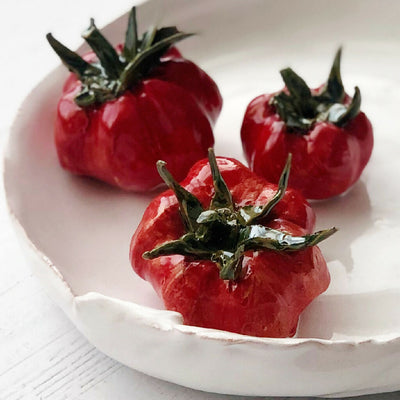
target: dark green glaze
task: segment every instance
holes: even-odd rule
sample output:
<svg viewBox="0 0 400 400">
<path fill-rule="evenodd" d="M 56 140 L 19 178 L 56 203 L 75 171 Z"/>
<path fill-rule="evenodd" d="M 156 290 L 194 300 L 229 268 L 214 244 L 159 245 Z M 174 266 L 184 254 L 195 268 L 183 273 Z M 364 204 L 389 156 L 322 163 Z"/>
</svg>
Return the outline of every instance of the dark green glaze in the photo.
<svg viewBox="0 0 400 400">
<path fill-rule="evenodd" d="M 211 260 L 218 265 L 221 279 L 236 280 L 240 277 L 243 257 L 245 252 L 249 250 L 295 251 L 316 245 L 336 232 L 336 227 L 303 236 L 293 236 L 287 233 L 266 227 L 256 222 L 266 217 L 277 203 L 282 199 L 286 191 L 290 168 L 291 158 L 290 154 L 280 179 L 278 190 L 272 199 L 263 206 L 253 206 L 237 207 L 234 203 L 230 192 L 219 170 L 213 150 L 209 149 L 209 162 L 213 178 L 214 192 L 209 209 L 204 210 L 197 198 L 176 182 L 166 168 L 165 162 L 159 161 L 156 165 L 161 176 L 177 197 L 181 216 L 187 231 L 181 238 L 167 242 L 143 254 L 144 259 L 152 259 L 166 255 L 179 254 L 197 259 Z"/>
<path fill-rule="evenodd" d="M 282 77 L 285 83 L 288 93 L 282 91 L 273 97 L 271 101 L 280 117 L 285 122 L 289 132 L 299 132 L 303 134 L 307 133 L 316 122 L 325 121 L 332 123 L 340 127 L 344 126 L 347 122 L 356 117 L 360 110 L 361 100 L 360 90 L 356 87 L 354 97 L 349 105 L 344 105 L 345 94 L 340 71 L 341 48 L 338 49 L 328 79 L 321 93 L 314 96 L 304 80 L 294 72 L 291 68 L 287 68 L 280 71 Z"/>
<path fill-rule="evenodd" d="M 102 103 L 118 97 L 126 90 L 148 74 L 153 67 L 157 65 L 161 56 L 175 43 L 188 37 L 193 34 L 180 32 L 176 27 L 166 27 L 158 29 L 153 26 L 139 38 L 137 32 L 136 11 L 134 6 L 129 16 L 124 46 L 122 54 L 118 54 L 114 48 L 100 32 L 92 19 L 89 27 L 82 35 L 96 55 L 99 60 L 94 63 L 88 63 L 83 58 L 60 43 L 49 33 L 46 37 L 51 46 L 69 70 L 77 75 L 82 84 L 82 89 L 75 99 L 78 105 L 84 107 L 97 103 Z"/>
</svg>

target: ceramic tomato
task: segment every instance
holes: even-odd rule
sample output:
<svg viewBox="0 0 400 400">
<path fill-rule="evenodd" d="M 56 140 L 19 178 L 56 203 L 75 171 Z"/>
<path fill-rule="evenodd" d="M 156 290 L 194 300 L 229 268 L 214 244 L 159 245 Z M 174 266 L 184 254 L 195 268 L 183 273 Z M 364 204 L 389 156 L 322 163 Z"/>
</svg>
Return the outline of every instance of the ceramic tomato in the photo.
<svg viewBox="0 0 400 400">
<path fill-rule="evenodd" d="M 222 106 L 222 100 L 215 82 L 195 64 L 182 56 L 173 44 L 191 35 L 178 31 L 177 27 L 151 28 L 139 38 L 137 33 L 135 7 L 130 14 L 125 43 L 115 48 L 108 42 L 96 27 L 93 21 L 83 37 L 93 51 L 81 57 L 58 42 L 51 34 L 47 36 L 49 43 L 72 73 L 66 82 L 58 104 L 55 128 L 55 141 L 60 162 L 64 168 L 74 173 L 94 177 L 126 190 L 143 191 L 153 189 L 162 182 L 155 167 L 156 160 L 167 159 L 172 172 L 182 179 L 194 162 L 206 156 L 207 150 L 214 142 L 212 130 Z"/>
<path fill-rule="evenodd" d="M 216 158 L 210 150 L 209 161 L 203 160 L 195 164 L 184 181 L 179 185 L 166 168 L 166 164 L 160 160 L 157 168 L 170 189 L 154 199 L 148 207 L 131 241 L 130 257 L 133 268 L 139 276 L 151 283 L 164 302 L 166 308 L 181 313 L 186 324 L 264 337 L 287 337 L 295 334 L 300 313 L 311 301 L 328 287 L 330 279 L 325 261 L 317 244 L 335 232 L 335 228 L 311 234 L 316 216 L 301 194 L 291 189 L 286 190 L 290 164 L 290 159 L 285 167 L 278 186 L 265 181 L 236 160 L 227 158 Z"/>
<path fill-rule="evenodd" d="M 342 82 L 340 70 L 341 49 L 336 55 L 327 83 L 317 89 L 310 89 L 302 78 L 289 68 L 282 70 L 281 74 L 286 86 L 283 90 L 277 93 L 261 95 L 253 100 L 247 107 L 241 129 L 241 137 L 245 156 L 251 169 L 272 182 L 277 182 L 289 152 L 293 154 L 292 170 L 289 185 L 299 190 L 309 199 L 324 199 L 341 194 L 351 187 L 359 178 L 370 158 L 373 146 L 373 132 L 371 124 L 366 115 L 360 111 L 361 99 L 360 91 L 356 86 L 354 95 L 351 99 L 345 92 Z"/>
</svg>

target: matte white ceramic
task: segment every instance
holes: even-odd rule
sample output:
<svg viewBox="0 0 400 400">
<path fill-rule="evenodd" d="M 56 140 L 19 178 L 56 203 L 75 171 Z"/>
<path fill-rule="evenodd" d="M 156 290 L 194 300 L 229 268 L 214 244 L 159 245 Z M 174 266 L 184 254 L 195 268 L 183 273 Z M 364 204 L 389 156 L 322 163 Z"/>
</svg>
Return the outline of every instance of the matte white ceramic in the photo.
<svg viewBox="0 0 400 400">
<path fill-rule="evenodd" d="M 256 95 L 282 88 L 279 69 L 290 65 L 314 87 L 326 80 L 334 53 L 339 45 L 344 45 L 342 64 L 344 84 L 351 94 L 356 83 L 361 88 L 364 110 L 373 122 L 376 141 L 372 158 L 361 179 L 345 196 L 314 204 L 318 219 L 317 229 L 336 225 L 341 230 L 322 246 L 332 277 L 331 287 L 303 313 L 296 339 L 264 339 L 183 325 L 180 314 L 165 310 L 150 286 L 132 272 L 128 257 L 130 239 L 151 196 L 125 193 L 90 179 L 73 176 L 59 167 L 54 145 L 52 129 L 57 99 L 67 73 L 61 66 L 39 84 L 23 103 L 13 126 L 5 159 L 5 183 L 8 205 L 22 245 L 34 270 L 55 300 L 87 338 L 105 353 L 131 367 L 159 378 L 201 390 L 231 394 L 285 396 L 343 396 L 400 389 L 400 275 L 398 246 L 400 242 L 399 171 L 400 130 L 398 120 L 400 93 L 400 25 L 398 21 L 400 3 L 393 1 L 259 1 L 206 0 L 195 2 L 180 0 L 154 0 L 141 5 L 138 10 L 142 28 L 152 23 L 177 24 L 181 29 L 200 33 L 180 45 L 183 53 L 206 69 L 218 83 L 224 98 L 224 108 L 216 129 L 216 154 L 243 159 L 239 136 L 240 125 L 246 105 Z M 116 43 L 123 37 L 126 20 L 125 15 L 107 27 L 104 33 Z"/>
</svg>

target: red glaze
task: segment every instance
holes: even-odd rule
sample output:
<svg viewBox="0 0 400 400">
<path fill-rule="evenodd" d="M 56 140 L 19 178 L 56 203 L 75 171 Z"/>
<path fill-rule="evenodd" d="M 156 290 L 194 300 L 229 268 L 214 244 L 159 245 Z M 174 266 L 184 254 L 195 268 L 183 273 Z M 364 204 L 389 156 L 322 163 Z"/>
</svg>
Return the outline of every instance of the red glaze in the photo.
<svg viewBox="0 0 400 400">
<path fill-rule="evenodd" d="M 99 105 L 85 109 L 80 107 L 73 101 L 81 86 L 80 82 L 72 73 L 67 80 L 58 107 L 55 128 L 55 141 L 60 162 L 63 167 L 73 173 L 95 177 L 125 190 L 138 191 L 148 191 L 163 183 L 155 167 L 157 159 L 167 160 L 171 173 L 179 179 L 183 179 L 191 165 L 196 161 L 206 156 L 208 148 L 213 146 L 214 141 L 212 128 L 222 108 L 222 98 L 216 85 L 208 75 L 193 63 L 183 58 L 177 49 L 172 48 L 161 58 L 160 63 L 147 78 L 141 81 L 118 98 Z M 84 56 L 87 61 L 94 60 L 93 52 Z"/>
<path fill-rule="evenodd" d="M 141 254 L 167 241 L 179 238 L 184 232 L 184 227 L 179 214 L 178 203 L 172 191 L 168 190 L 157 197 L 150 203 L 131 241 L 130 258 L 133 268 L 138 275 L 151 283 L 158 294 L 163 300 L 166 308 L 182 313 L 185 324 L 218 329 L 261 337 L 287 337 L 295 334 L 300 313 L 311 301 L 328 287 L 330 279 L 326 264 L 318 247 L 312 247 L 301 251 L 282 253 L 271 251 L 248 251 L 243 261 L 243 275 L 237 282 L 225 281 L 220 278 L 218 266 L 210 261 L 195 260 L 179 255 L 165 256 L 150 260 L 143 259 Z M 260 205 L 267 203 L 276 192 L 277 186 L 266 181 L 234 159 L 217 158 L 219 169 L 232 194 L 234 202 L 238 206 L 251 204 Z M 284 197 L 262 223 L 267 226 L 279 229 L 295 235 L 302 235 L 312 232 L 315 220 L 314 212 L 301 194 L 289 188 Z M 208 160 L 202 160 L 195 164 L 181 185 L 198 197 L 204 207 L 208 207 L 214 191 Z"/>
<path fill-rule="evenodd" d="M 287 131 L 285 123 L 276 112 L 270 101 L 275 94 L 257 96 L 248 106 L 244 118 L 241 130 L 241 137 L 245 156 L 252 170 L 272 182 L 278 182 L 282 169 L 285 164 L 288 153 L 292 153 L 292 164 L 289 181 L 290 186 L 302 192 L 307 199 L 324 199 L 338 195 L 344 192 L 357 181 L 370 158 L 373 146 L 373 132 L 371 124 L 365 114 L 361 112 L 342 128 L 327 122 L 317 122 L 309 132 L 303 134 Z M 345 102 L 350 102 L 348 95 Z M 312 93 L 318 93 L 318 89 Z"/>
</svg>

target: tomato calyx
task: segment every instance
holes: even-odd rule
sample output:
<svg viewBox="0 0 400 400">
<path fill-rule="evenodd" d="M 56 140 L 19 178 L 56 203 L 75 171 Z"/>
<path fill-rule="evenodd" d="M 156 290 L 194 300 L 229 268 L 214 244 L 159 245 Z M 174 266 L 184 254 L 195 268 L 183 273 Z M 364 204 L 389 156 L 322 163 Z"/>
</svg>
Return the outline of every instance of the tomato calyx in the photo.
<svg viewBox="0 0 400 400">
<path fill-rule="evenodd" d="M 303 134 L 307 133 L 315 123 L 324 121 L 332 123 L 339 127 L 343 127 L 351 120 L 357 116 L 360 111 L 361 101 L 361 94 L 359 88 L 355 86 L 355 92 L 350 104 L 344 104 L 346 95 L 342 81 L 340 69 L 341 55 L 341 48 L 339 48 L 335 56 L 328 79 L 322 90 L 319 94 L 313 94 L 305 81 L 290 68 L 282 69 L 280 73 L 285 83 L 287 91 L 282 91 L 271 98 L 271 104 L 275 105 L 276 111 L 285 123 L 289 132 L 297 132 Z"/>
<path fill-rule="evenodd" d="M 293 236 L 288 233 L 267 227 L 259 223 L 266 218 L 273 208 L 284 196 L 288 182 L 291 160 L 291 154 L 288 158 L 280 179 L 277 192 L 267 204 L 259 206 L 248 205 L 243 207 L 237 207 L 227 186 L 220 172 L 213 150 L 209 148 L 209 162 L 213 179 L 214 193 L 208 209 L 204 209 L 197 197 L 192 194 L 180 185 L 167 170 L 165 161 L 158 161 L 157 166 L 160 175 L 176 196 L 178 201 L 180 214 L 186 230 L 185 234 L 176 240 L 169 241 L 143 254 L 143 258 L 152 259 L 162 256 L 177 254 L 202 260 L 210 260 L 216 263 L 219 269 L 221 279 L 235 281 L 240 279 L 242 270 L 242 261 L 246 251 L 253 250 L 265 250 L 282 252 L 299 250 L 316 245 L 336 232 L 336 228 L 319 231 L 312 234 L 301 236 Z"/>
<path fill-rule="evenodd" d="M 94 62 L 88 62 L 80 56 L 63 45 L 53 37 L 50 32 L 46 37 L 51 46 L 69 70 L 75 74 L 82 83 L 82 88 L 74 100 L 79 106 L 85 107 L 98 103 L 103 103 L 118 97 L 137 82 L 148 74 L 158 63 L 161 56 L 175 43 L 194 34 L 181 32 L 175 26 L 159 28 L 152 27 L 139 38 L 137 31 L 136 10 L 134 6 L 130 12 L 123 50 L 120 55 L 97 28 L 92 18 L 89 27 L 82 35 L 96 55 L 98 60 Z"/>
</svg>

